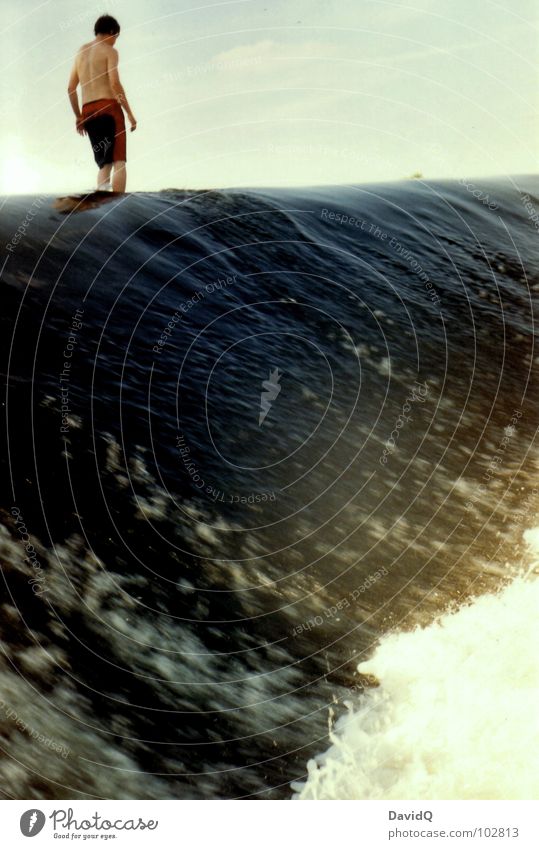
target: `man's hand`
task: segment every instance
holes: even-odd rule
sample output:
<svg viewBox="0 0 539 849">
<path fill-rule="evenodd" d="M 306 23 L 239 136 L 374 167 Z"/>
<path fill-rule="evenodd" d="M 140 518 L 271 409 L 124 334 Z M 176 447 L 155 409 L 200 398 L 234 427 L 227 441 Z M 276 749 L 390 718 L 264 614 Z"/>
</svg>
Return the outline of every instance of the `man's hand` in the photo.
<svg viewBox="0 0 539 849">
<path fill-rule="evenodd" d="M 137 122 L 135 118 L 131 113 L 129 116 L 128 114 L 128 119 L 131 125 L 130 130 L 132 132 L 136 130 L 137 126 Z"/>
<path fill-rule="evenodd" d="M 76 119 L 76 128 L 77 132 L 81 135 L 85 135 L 86 131 L 84 127 L 84 120 L 80 117 Z"/>
</svg>

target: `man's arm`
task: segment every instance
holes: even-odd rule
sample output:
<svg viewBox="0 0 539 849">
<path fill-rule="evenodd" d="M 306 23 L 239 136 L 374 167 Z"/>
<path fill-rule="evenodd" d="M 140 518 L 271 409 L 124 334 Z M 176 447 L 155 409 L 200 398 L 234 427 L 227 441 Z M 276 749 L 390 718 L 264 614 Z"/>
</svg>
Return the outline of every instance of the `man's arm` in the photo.
<svg viewBox="0 0 539 849">
<path fill-rule="evenodd" d="M 118 102 L 124 109 L 131 124 L 131 131 L 136 129 L 137 122 L 132 112 L 126 97 L 125 91 L 121 83 L 118 70 L 119 57 L 118 52 L 115 48 L 110 48 L 107 64 L 107 69 L 110 86 L 114 96 Z"/>
<path fill-rule="evenodd" d="M 79 107 L 77 88 L 79 84 L 79 77 L 75 59 L 75 61 L 70 76 L 67 89 L 70 102 L 76 118 L 76 129 L 79 134 L 84 135 L 85 131 L 82 124 L 82 119 Z"/>
</svg>

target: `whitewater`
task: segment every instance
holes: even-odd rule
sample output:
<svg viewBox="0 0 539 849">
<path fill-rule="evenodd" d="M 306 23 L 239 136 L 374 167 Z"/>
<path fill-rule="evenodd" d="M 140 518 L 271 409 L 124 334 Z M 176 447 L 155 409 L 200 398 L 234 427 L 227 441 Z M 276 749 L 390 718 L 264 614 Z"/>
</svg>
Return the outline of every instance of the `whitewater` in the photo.
<svg viewBox="0 0 539 849">
<path fill-rule="evenodd" d="M 539 794 L 539 776 L 534 755 L 539 745 L 539 659 L 536 649 L 539 644 L 539 580 L 531 574 L 538 565 L 536 559 L 527 571 L 496 593 L 488 594 L 441 617 L 429 627 L 384 636 L 370 660 L 358 665 L 358 672 L 374 674 L 380 685 L 355 702 L 348 701 L 349 713 L 330 729 L 331 748 L 308 763 L 308 781 L 296 787 L 298 799 L 432 800 L 443 799 L 536 799 Z M 539 558 L 539 526 L 524 533 L 532 554 Z"/>
</svg>

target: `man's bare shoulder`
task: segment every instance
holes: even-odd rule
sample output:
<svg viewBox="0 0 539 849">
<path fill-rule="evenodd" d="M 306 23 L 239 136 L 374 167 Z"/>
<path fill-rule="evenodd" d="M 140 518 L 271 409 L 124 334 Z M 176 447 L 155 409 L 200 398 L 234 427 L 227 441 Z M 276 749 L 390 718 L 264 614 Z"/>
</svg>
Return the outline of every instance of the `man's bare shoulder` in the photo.
<svg viewBox="0 0 539 849">
<path fill-rule="evenodd" d="M 92 48 L 104 55 L 111 55 L 115 58 L 119 57 L 118 56 L 118 51 L 111 45 L 104 42 L 100 43 L 96 43 L 95 41 L 91 41 L 82 45 L 81 46 L 78 51 L 78 55 Z"/>
<path fill-rule="evenodd" d="M 110 63 L 114 64 L 118 64 L 118 51 L 111 45 L 103 42 L 98 45 L 99 51 L 99 55 L 105 59 Z"/>
</svg>

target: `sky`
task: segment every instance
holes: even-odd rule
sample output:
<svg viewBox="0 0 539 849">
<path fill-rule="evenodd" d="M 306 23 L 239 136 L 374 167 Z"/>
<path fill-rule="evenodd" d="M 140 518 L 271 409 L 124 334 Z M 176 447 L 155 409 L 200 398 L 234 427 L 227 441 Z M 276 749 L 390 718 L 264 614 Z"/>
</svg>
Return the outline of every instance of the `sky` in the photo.
<svg viewBox="0 0 539 849">
<path fill-rule="evenodd" d="M 67 81 L 77 47 L 93 38 L 93 25 L 99 14 L 110 13 L 120 21 L 120 75 L 139 128 L 128 136 L 128 189 L 149 191 L 173 188 L 207 189 L 211 187 L 317 185 L 381 182 L 404 179 L 419 171 L 426 178 L 465 178 L 536 173 L 539 153 L 539 2 L 535 0 L 269 0 L 109 0 L 108 5 L 85 0 L 2 0 L 0 31 L 0 166 L 0 194 L 87 191 L 94 186 L 96 171 L 88 138 L 77 135 L 67 95 Z"/>
</svg>

